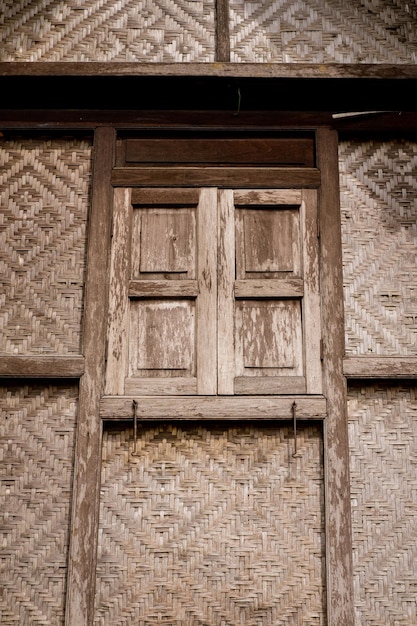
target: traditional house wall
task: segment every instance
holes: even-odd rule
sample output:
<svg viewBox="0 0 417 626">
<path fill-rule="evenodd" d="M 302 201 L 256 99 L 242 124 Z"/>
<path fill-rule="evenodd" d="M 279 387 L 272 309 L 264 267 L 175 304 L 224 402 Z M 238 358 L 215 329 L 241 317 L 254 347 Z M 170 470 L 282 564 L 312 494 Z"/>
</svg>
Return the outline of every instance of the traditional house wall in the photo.
<svg viewBox="0 0 417 626">
<path fill-rule="evenodd" d="M 3 288 L 0 297 L 0 354 L 4 356 L 81 355 L 87 220 L 90 198 L 92 137 L 28 133 L 9 133 L 0 140 L 0 258 Z M 78 389 L 74 381 L 4 380 L 1 390 L 2 485 L 1 489 L 3 597 L 0 601 L 0 622 L 5 625 L 60 624 L 64 622 L 70 511 Z M 417 143 L 407 136 L 399 139 L 341 139 L 339 146 L 340 193 L 343 257 L 346 356 L 417 356 L 416 269 Z M 348 385 L 348 403 L 353 541 L 354 600 L 357 626 L 414 626 L 416 617 L 417 402 L 414 382 L 350 381 Z M 0 1 L 0 61 L 153 62 L 212 62 L 216 60 L 216 7 L 214 1 L 121 1 L 14 3 Z M 230 0 L 230 61 L 245 63 L 415 63 L 417 59 L 417 10 L 414 3 L 369 1 L 330 1 L 247 2 Z M 283 529 L 276 539 L 296 565 L 286 581 L 288 594 L 263 614 L 257 595 L 229 609 L 229 622 L 204 600 L 202 615 L 189 616 L 186 603 L 172 604 L 179 617 L 175 623 L 159 609 L 157 593 L 151 592 L 154 611 L 151 623 L 201 624 L 209 617 L 213 624 L 325 624 L 323 557 L 323 504 L 320 429 L 310 425 L 299 431 L 306 462 L 303 478 L 292 464 L 280 484 L 280 496 L 288 508 L 295 548 L 290 545 L 289 528 L 277 517 L 254 548 L 269 553 L 273 527 Z M 132 546 L 112 534 L 112 519 L 118 514 L 118 528 L 134 525 L 137 495 L 132 485 L 143 477 L 148 459 L 145 453 L 142 466 L 126 458 L 126 442 L 131 445 L 133 434 L 130 424 L 126 429 L 108 429 L 104 436 L 96 624 L 128 624 L 140 614 Z M 260 439 L 266 456 L 270 445 L 275 451 L 274 463 L 264 465 L 264 477 L 278 481 L 274 473 L 288 453 L 289 431 L 278 435 L 256 427 L 246 432 L 196 430 L 203 455 L 222 468 L 221 458 L 228 453 L 233 472 L 224 482 L 228 489 L 240 479 L 242 449 L 249 440 Z M 187 428 L 166 433 L 150 428 L 144 434 L 148 454 L 190 456 Z M 206 599 L 202 573 L 208 563 L 197 563 L 194 593 Z M 301 511 L 295 517 L 290 489 L 302 491 Z M 170 556 L 157 555 L 152 569 L 171 567 Z M 294 552 L 303 533 L 310 538 L 298 562 Z M 198 489 L 187 474 L 193 506 L 198 506 Z M 221 599 L 225 580 L 212 578 L 211 585 Z M 256 606 L 259 621 L 252 621 L 248 607 Z M 216 510 L 207 523 L 216 524 Z M 142 590 L 148 573 L 141 573 Z M 228 523 L 242 525 L 242 518 Z M 301 569 L 305 584 L 299 583 Z"/>
</svg>

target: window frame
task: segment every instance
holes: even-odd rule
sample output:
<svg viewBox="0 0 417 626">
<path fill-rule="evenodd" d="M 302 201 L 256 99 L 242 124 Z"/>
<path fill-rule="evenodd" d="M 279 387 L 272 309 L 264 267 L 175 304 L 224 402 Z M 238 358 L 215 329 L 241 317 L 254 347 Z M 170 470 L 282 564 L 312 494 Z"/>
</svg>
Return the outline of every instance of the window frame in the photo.
<svg viewBox="0 0 417 626">
<path fill-rule="evenodd" d="M 84 326 L 84 347 L 85 371 L 80 381 L 80 392 L 74 478 L 66 615 L 66 624 L 89 624 L 93 621 L 99 506 L 102 426 L 106 413 L 100 405 L 103 393 L 108 302 L 105 291 L 100 285 L 106 284 L 109 267 L 109 253 L 102 255 L 103 249 L 109 251 L 111 238 L 114 173 L 113 167 L 117 134 L 114 128 L 100 128 L 96 130 L 93 192 L 91 207 L 86 288 L 86 302 Z M 337 132 L 327 129 L 319 129 L 316 134 L 317 148 L 316 157 L 321 179 L 319 190 L 320 268 L 321 284 L 323 339 L 323 381 L 326 400 L 326 416 L 306 404 L 302 410 L 303 414 L 311 419 L 323 420 L 325 496 L 326 590 L 328 624 L 353 624 L 352 562 L 346 402 L 346 382 L 342 369 L 344 338 L 340 219 L 337 152 Z M 290 399 L 283 396 L 281 413 L 276 419 L 287 419 L 290 414 Z M 130 416 L 132 409 L 125 404 L 121 409 L 120 415 Z M 284 181 L 287 174 L 284 169 L 280 173 Z M 116 185 L 127 181 L 118 179 Z"/>
</svg>

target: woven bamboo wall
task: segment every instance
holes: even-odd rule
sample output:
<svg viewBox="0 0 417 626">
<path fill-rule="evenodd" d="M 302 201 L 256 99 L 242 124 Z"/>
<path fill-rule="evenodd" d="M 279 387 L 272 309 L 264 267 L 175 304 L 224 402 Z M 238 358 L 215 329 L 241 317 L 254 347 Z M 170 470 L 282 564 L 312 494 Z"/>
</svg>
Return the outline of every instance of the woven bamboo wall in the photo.
<svg viewBox="0 0 417 626">
<path fill-rule="evenodd" d="M 116 428 L 106 431 L 103 444 L 102 489 L 100 519 L 96 624 L 151 626 L 162 625 L 195 626 L 205 624 L 259 626 L 311 626 L 324 624 L 324 595 L 323 488 L 321 434 L 317 427 L 300 428 L 298 446 L 301 457 L 294 459 L 292 429 L 284 426 L 172 425 L 141 426 L 136 457 L 131 456 L 133 446 L 131 429 Z"/>
<path fill-rule="evenodd" d="M 140 0 L 136 2 L 129 0 L 53 0 L 18 2 L 0 1 L 0 61 L 39 61 L 210 62 L 215 61 L 215 0 Z M 417 8 L 414 2 L 400 2 L 396 0 L 350 0 L 253 0 L 230 0 L 230 34 L 231 60 L 235 62 L 335 63 L 415 63 L 417 59 Z"/>
<path fill-rule="evenodd" d="M 387 385 L 350 385 L 348 401 L 351 456 L 351 477 L 355 606 L 358 626 L 415 626 L 417 611 L 417 398 L 415 386 Z"/>
<path fill-rule="evenodd" d="M 45 354 L 69 355 L 81 353 L 81 324 L 85 262 L 86 226 L 89 193 L 91 144 L 88 140 L 23 138 L 0 141 L 0 202 L 1 212 L 0 235 L 0 263 L 2 271 L 2 290 L 0 294 L 0 354 L 16 355 Z"/>
<path fill-rule="evenodd" d="M 236 62 L 333 63 L 414 63 L 417 59 L 417 41 L 415 35 L 417 24 L 417 5 L 413 2 L 399 2 L 395 0 L 349 0 L 259 0 L 247 1 L 243 0 L 230 0 L 231 34 L 231 60 Z"/>
<path fill-rule="evenodd" d="M 139 61 L 158 62 L 214 62 L 215 31 L 214 0 L 138 0 L 72 0 L 65 2 L 58 0 L 46 0 L 42 2 L 10 2 L 0 0 L 0 14 L 4 16 L 0 24 L 0 61 L 96 61 L 107 62 L 116 61 L 135 62 Z"/>
<path fill-rule="evenodd" d="M 71 138 L 3 138 L 0 144 L 0 262 L 2 273 L 2 289 L 0 293 L 0 355 L 65 355 L 81 353 L 81 322 L 85 263 L 86 229 L 90 175 L 91 141 Z M 58 625 L 63 623 L 71 486 L 73 466 L 73 448 L 78 390 L 77 386 L 65 384 L 54 387 L 44 383 L 26 385 L 23 381 L 16 381 L 0 390 L 0 463 L 1 489 L 0 493 L 1 529 L 0 551 L 3 592 L 0 602 L 0 624 L 9 626 Z"/>
<path fill-rule="evenodd" d="M 0 623 L 4 626 L 62 625 L 63 619 L 67 552 L 69 537 L 68 519 L 73 465 L 73 444 L 78 386 L 47 386 L 43 384 L 21 385 L 17 383 L 0 388 L 0 574 L 2 590 L 0 597 Z"/>
<path fill-rule="evenodd" d="M 347 355 L 366 354 L 408 356 L 417 354 L 417 166 L 417 143 L 405 140 L 388 141 L 358 141 L 340 142 L 340 172 L 345 305 L 346 350 Z"/>
</svg>

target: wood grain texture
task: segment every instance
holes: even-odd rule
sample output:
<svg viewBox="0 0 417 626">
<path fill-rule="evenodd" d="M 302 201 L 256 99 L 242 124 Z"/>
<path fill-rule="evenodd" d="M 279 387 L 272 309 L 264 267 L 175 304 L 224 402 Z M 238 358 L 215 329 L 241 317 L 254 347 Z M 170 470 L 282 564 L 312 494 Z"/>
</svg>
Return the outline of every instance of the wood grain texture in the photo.
<svg viewBox="0 0 417 626">
<path fill-rule="evenodd" d="M 205 186 L 226 187 L 275 188 L 304 187 L 317 188 L 320 183 L 320 173 L 318 169 L 312 168 L 296 168 L 274 167 L 262 169 L 254 167 L 174 167 L 166 168 L 144 167 L 118 167 L 113 169 L 111 181 L 114 186 L 176 186 L 183 187 L 185 181 L 190 186 L 200 187 Z"/>
<path fill-rule="evenodd" d="M 395 357 L 373 356 L 360 356 L 356 357 L 352 356 L 343 358 L 343 372 L 346 377 L 350 379 L 376 379 L 380 378 L 385 379 L 417 379 L 417 358 L 404 356 Z"/>
<path fill-rule="evenodd" d="M 115 148 L 115 131 L 111 128 L 99 128 L 96 132 L 94 143 L 93 178 L 89 224 L 84 325 L 84 341 L 85 371 L 80 383 L 75 452 L 74 479 L 73 489 L 65 625 L 90 626 L 93 621 L 95 576 L 97 543 L 102 429 L 99 417 L 99 404 L 104 384 L 105 350 L 107 319 L 107 290 L 102 288 L 108 281 L 108 253 L 96 253 L 109 250 L 111 228 L 112 190 L 109 183 Z"/>
<path fill-rule="evenodd" d="M 156 297 L 172 297 L 183 298 L 188 297 L 195 298 L 198 294 L 198 284 L 197 280 L 171 280 L 167 281 L 159 280 L 130 280 L 129 285 L 128 294 L 130 298 L 136 298 L 145 297 L 149 298 Z"/>
<path fill-rule="evenodd" d="M 305 368 L 307 387 L 306 391 L 312 393 L 322 393 L 322 372 L 320 355 L 322 334 L 321 327 L 319 263 L 317 209 L 317 192 L 313 190 L 303 190 L 303 199 L 301 210 L 304 215 L 304 226 L 302 236 L 304 253 L 304 299 L 303 316 L 304 348 L 306 357 Z"/>
<path fill-rule="evenodd" d="M 304 293 L 304 282 L 302 278 L 285 278 L 275 279 L 271 278 L 266 281 L 253 279 L 249 281 L 245 280 L 235 280 L 235 298 L 279 298 L 294 297 L 292 298 L 302 297 Z"/>
<path fill-rule="evenodd" d="M 216 359 L 217 349 L 217 246 L 213 235 L 217 232 L 217 189 L 202 189 L 198 206 L 197 230 L 198 248 L 197 265 L 199 292 L 197 303 L 197 331 L 196 340 L 197 382 L 197 393 L 202 394 L 217 394 L 217 364 Z"/>
<path fill-rule="evenodd" d="M 248 76 L 252 77 L 313 78 L 365 78 L 378 80 L 389 79 L 397 81 L 405 79 L 417 79 L 417 67 L 413 64 L 330 63 L 326 64 L 314 63 L 188 63 L 156 63 L 106 62 L 0 62 L 0 76 L 84 76 L 89 77 L 97 75 L 102 76 L 210 76 L 241 77 Z"/>
<path fill-rule="evenodd" d="M 217 396 L 183 397 L 165 396 L 153 397 L 145 396 L 103 397 L 100 404 L 100 415 L 103 420 L 120 421 L 132 419 L 132 400 L 136 400 L 138 405 L 137 412 L 139 420 L 206 420 L 229 419 L 244 420 L 257 419 L 272 420 L 276 419 L 287 420 L 292 420 L 292 405 L 295 397 L 291 395 L 274 396 L 273 395 L 255 397 Z M 326 401 L 324 397 L 298 395 L 296 398 L 298 418 L 304 420 L 324 420 L 326 416 Z"/>
<path fill-rule="evenodd" d="M 129 312 L 128 301 L 130 245 L 131 214 L 130 189 L 116 189 L 114 193 L 114 205 L 112 223 L 112 243 L 110 263 L 109 306 L 105 393 L 116 394 L 124 392 L 124 381 L 127 374 L 128 341 L 127 330 Z"/>
<path fill-rule="evenodd" d="M 322 177 L 322 184 L 319 194 L 322 323 L 325 330 L 323 334 L 323 377 L 324 393 L 327 399 L 328 415 L 324 430 L 324 440 L 326 511 L 327 591 L 329 626 L 354 626 L 354 617 L 352 576 L 352 556 L 349 460 L 346 400 L 346 381 L 343 376 L 342 361 L 344 351 L 343 294 L 339 196 L 338 179 L 338 140 L 336 132 L 321 128 L 317 133 L 317 157 Z"/>
<path fill-rule="evenodd" d="M 225 395 L 234 394 L 235 356 L 235 325 L 234 302 L 235 256 L 235 234 L 233 190 L 225 190 L 219 193 L 218 204 L 218 322 L 218 345 L 217 349 L 218 359 L 218 394 Z"/>
<path fill-rule="evenodd" d="M 229 24 L 230 20 L 229 15 L 229 0 L 215 0 L 216 12 L 215 28 L 216 32 L 215 60 L 218 62 L 230 62 L 230 33 Z"/>
<path fill-rule="evenodd" d="M 148 163 L 177 165 L 186 163 L 191 164 L 202 164 L 206 166 L 216 164 L 245 165 L 251 165 L 255 164 L 269 166 L 273 165 L 307 167 L 314 167 L 314 144 L 312 138 L 248 138 L 180 138 L 160 140 L 156 138 L 152 139 L 127 139 L 125 147 L 125 165 L 134 166 Z"/>
<path fill-rule="evenodd" d="M 0 361 L 0 377 L 9 378 L 78 378 L 82 376 L 84 372 L 84 357 L 80 356 L 71 357 L 59 356 L 52 357 L 40 356 L 22 356 L 1 356 Z"/>
</svg>

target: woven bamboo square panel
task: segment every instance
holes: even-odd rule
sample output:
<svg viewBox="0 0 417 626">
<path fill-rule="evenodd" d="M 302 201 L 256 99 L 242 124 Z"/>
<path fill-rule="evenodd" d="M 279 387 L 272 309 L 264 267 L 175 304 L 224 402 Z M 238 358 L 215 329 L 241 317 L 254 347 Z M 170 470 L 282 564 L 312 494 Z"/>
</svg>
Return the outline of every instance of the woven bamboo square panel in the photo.
<svg viewBox="0 0 417 626">
<path fill-rule="evenodd" d="M 346 355 L 415 356 L 417 351 L 417 143 L 405 140 L 390 141 L 349 141 L 340 143 L 339 154 L 345 311 Z"/>
<path fill-rule="evenodd" d="M 417 59 L 417 41 L 415 35 L 417 27 L 417 5 L 413 2 L 399 2 L 395 0 L 369 0 L 365 2 L 358 0 L 295 0 L 254 0 L 250 2 L 243 0 L 230 0 L 231 60 L 235 62 L 325 63 L 414 63 Z"/>
<path fill-rule="evenodd" d="M 0 572 L 2 591 L 0 598 L 0 623 L 4 626 L 31 626 L 38 625 L 59 626 L 63 625 L 67 558 L 69 538 L 69 512 L 73 469 L 74 437 L 78 388 L 72 385 L 47 386 L 43 383 L 21 386 L 12 383 L 0 389 Z"/>
<path fill-rule="evenodd" d="M 215 34 L 215 0 L 138 0 L 72 0 L 65 2 L 58 0 L 48 0 L 44 2 L 7 2 L 0 0 L 0 14 L 4 18 L 0 22 L 0 61 L 92 61 L 109 62 L 113 61 L 136 62 L 140 61 L 155 62 L 214 62 Z"/>
<path fill-rule="evenodd" d="M 298 434 L 298 458 L 293 458 L 294 443 L 292 428 L 282 425 L 166 424 L 138 426 L 137 456 L 131 456 L 135 449 L 131 429 L 110 428 L 104 432 L 96 609 L 96 625 L 134 624 L 138 626 L 209 626 L 312 626 L 325 624 L 324 539 L 322 439 L 319 426 L 300 427 Z"/>
<path fill-rule="evenodd" d="M 91 166 L 91 141 L 62 138 L 44 139 L 34 137 L 0 141 L 0 262 L 2 270 L 2 291 L 0 295 L 0 354 L 15 355 L 60 355 L 79 354 L 81 349 L 81 326 L 86 248 L 86 232 Z"/>
<path fill-rule="evenodd" d="M 417 611 L 417 389 L 413 384 L 391 386 L 390 383 L 365 386 L 358 383 L 350 386 L 348 397 L 353 545 L 354 597 L 357 624 L 369 626 L 415 626 Z"/>
</svg>

